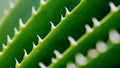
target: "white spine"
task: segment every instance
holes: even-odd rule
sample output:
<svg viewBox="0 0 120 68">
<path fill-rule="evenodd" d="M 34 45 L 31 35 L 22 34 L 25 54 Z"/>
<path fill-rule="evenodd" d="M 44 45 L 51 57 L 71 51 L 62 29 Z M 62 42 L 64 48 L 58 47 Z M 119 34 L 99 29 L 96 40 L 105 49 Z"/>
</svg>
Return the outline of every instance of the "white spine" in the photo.
<svg viewBox="0 0 120 68">
<path fill-rule="evenodd" d="M 33 49 L 37 47 L 34 42 L 32 42 L 33 46 Z"/>
<path fill-rule="evenodd" d="M 44 5 L 45 3 L 46 5 L 46 1 L 44 0 L 40 0 L 40 4 Z"/>
<path fill-rule="evenodd" d="M 14 3 L 11 1 L 9 1 L 9 4 L 10 8 L 14 8 Z"/>
<path fill-rule="evenodd" d="M 64 18 L 62 14 L 61 15 L 61 20 L 64 20 Z"/>
<path fill-rule="evenodd" d="M 34 5 L 32 8 L 32 12 L 33 14 L 37 14 L 37 10 L 36 12 Z"/>
<path fill-rule="evenodd" d="M 77 64 L 82 65 L 86 65 L 88 61 L 87 60 L 87 59 L 83 54 L 79 53 L 80 54 L 76 54 L 75 59 Z"/>
<path fill-rule="evenodd" d="M 85 27 L 88 32 L 92 32 L 94 30 L 87 24 L 86 23 Z"/>
<path fill-rule="evenodd" d="M 56 27 L 50 20 L 51 28 L 51 29 L 55 29 Z"/>
<path fill-rule="evenodd" d="M 7 36 L 7 40 L 8 42 L 12 42 L 12 40 L 8 34 Z"/>
<path fill-rule="evenodd" d="M 47 68 L 44 64 L 40 62 L 39 65 L 41 68 Z"/>
<path fill-rule="evenodd" d="M 3 49 L 6 49 L 8 47 L 4 44 L 2 44 Z"/>
<path fill-rule="evenodd" d="M 109 5 L 112 11 L 118 11 L 118 9 L 113 2 L 110 2 Z"/>
<path fill-rule="evenodd" d="M 69 40 L 71 44 L 76 45 L 78 43 L 70 36 L 69 35 L 68 40 Z"/>
<path fill-rule="evenodd" d="M 92 20 L 95 25 L 98 26 L 100 25 L 100 22 L 94 17 L 93 16 Z"/>
<path fill-rule="evenodd" d="M 59 51 L 55 50 L 54 51 L 54 55 L 55 53 L 56 57 L 61 58 L 62 56 L 62 55 Z"/>
<path fill-rule="evenodd" d="M 16 27 L 15 29 L 14 27 L 15 34 L 18 34 L 19 32 Z"/>
<path fill-rule="evenodd" d="M 105 43 L 102 41 L 98 41 L 96 44 L 96 49 L 100 52 L 102 53 L 106 51 L 107 50 L 107 46 L 106 43 Z"/>
<path fill-rule="evenodd" d="M 20 17 L 19 22 L 20 27 L 25 27 L 25 23 L 24 25 L 23 22 L 21 18 Z"/>
<path fill-rule="evenodd" d="M 74 63 L 70 62 L 68 63 L 66 68 L 77 68 L 77 67 Z"/>
<path fill-rule="evenodd" d="M 95 58 L 98 56 L 98 53 L 96 49 L 91 49 L 88 51 L 88 55 L 89 57 L 94 59 Z"/>
<path fill-rule="evenodd" d="M 52 57 L 51 60 L 54 64 L 56 61 L 56 59 Z"/>
<path fill-rule="evenodd" d="M 109 37 L 111 41 L 111 42 L 115 43 L 119 43 L 120 41 L 120 34 L 115 30 L 111 30 L 109 33 Z"/>
<path fill-rule="evenodd" d="M 70 14 L 70 13 L 67 7 L 66 8 L 65 6 L 66 14 Z"/>
<path fill-rule="evenodd" d="M 38 34 L 37 36 L 39 41 L 42 42 L 43 40 L 42 39 Z"/>
<path fill-rule="evenodd" d="M 27 51 L 24 49 L 23 48 L 24 53 L 24 57 L 28 57 Z"/>
<path fill-rule="evenodd" d="M 19 66 L 20 65 L 17 59 L 15 57 L 16 65 L 17 66 Z"/>
</svg>

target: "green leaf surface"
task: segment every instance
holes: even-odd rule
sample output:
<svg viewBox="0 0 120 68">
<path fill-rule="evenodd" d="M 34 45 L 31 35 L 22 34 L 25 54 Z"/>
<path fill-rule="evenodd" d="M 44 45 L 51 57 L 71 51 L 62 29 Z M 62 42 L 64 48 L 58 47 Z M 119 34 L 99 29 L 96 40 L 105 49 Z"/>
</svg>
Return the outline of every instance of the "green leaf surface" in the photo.
<svg viewBox="0 0 120 68">
<path fill-rule="evenodd" d="M 83 34 L 85 29 L 84 30 L 84 25 L 94 16 L 98 15 L 101 12 L 105 10 L 103 10 L 105 5 L 106 6 L 107 6 L 109 2 L 110 1 L 103 1 L 105 0 L 99 1 L 100 0 L 92 1 L 85 1 L 87 0 L 83 1 L 70 13 L 70 15 L 68 14 L 63 21 L 62 19 L 61 21 L 57 26 L 57 27 L 50 32 L 41 43 L 40 41 L 39 44 L 38 43 L 37 48 L 33 49 L 31 53 L 30 53 L 28 57 L 23 60 L 21 64 L 20 62 L 20 67 L 24 68 L 27 67 L 34 67 L 35 64 L 39 64 L 37 63 L 40 62 L 46 63 L 45 59 L 46 61 L 47 59 L 47 63 L 49 59 L 49 62 L 51 58 L 54 54 L 53 53 L 54 50 L 59 50 L 57 51 L 63 52 L 68 46 L 66 45 L 68 41 L 67 38 L 69 36 L 73 35 L 78 37 L 78 33 L 79 35 L 79 36 Z M 91 8 L 94 6 L 96 6 L 95 8 Z M 47 50 L 47 52 L 44 52 L 44 50 Z M 63 65 L 59 65 L 62 66 L 64 67 L 64 62 Z M 64 58 L 68 58 L 69 56 L 65 57 Z M 33 63 L 32 61 L 37 61 Z M 101 4 L 101 3 L 103 3 L 102 7 Z M 97 13 L 94 12 L 98 11 L 97 12 Z M 62 59 L 64 60 L 66 59 Z M 92 12 L 89 12 L 90 11 Z M 102 17 L 102 14 L 101 15 Z M 27 64 L 29 65 L 26 65 Z"/>
</svg>

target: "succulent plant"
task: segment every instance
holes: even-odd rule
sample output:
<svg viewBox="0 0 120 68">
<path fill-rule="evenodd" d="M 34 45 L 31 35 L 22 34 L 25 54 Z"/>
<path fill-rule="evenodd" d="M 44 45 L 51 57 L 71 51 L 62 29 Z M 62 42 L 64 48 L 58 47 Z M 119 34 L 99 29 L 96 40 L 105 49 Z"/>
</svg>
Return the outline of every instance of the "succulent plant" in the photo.
<svg viewBox="0 0 120 68">
<path fill-rule="evenodd" d="M 120 58 L 119 60 L 120 54 L 119 55 L 120 48 L 120 22 L 119 24 L 120 18 L 119 20 L 120 14 L 120 0 L 56 0 L 12 0 L 10 1 L 2 0 L 0 5 L 0 16 L 1 14 L 0 26 L 0 68 L 115 68 L 115 67 L 119 68 L 120 66 Z M 4 2 L 7 3 L 7 2 L 11 5 L 7 6 L 4 4 Z M 4 15 L 2 12 L 4 9 Z"/>
</svg>

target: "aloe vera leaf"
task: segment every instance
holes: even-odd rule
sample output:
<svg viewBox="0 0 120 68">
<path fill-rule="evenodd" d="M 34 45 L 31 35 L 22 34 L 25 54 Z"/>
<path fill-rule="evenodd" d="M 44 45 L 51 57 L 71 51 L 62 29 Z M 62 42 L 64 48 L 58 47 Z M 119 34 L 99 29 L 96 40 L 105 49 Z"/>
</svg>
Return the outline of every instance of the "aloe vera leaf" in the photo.
<svg viewBox="0 0 120 68">
<path fill-rule="evenodd" d="M 118 53 L 120 50 L 120 42 L 115 43 L 117 42 L 113 43 L 115 42 L 110 42 L 106 44 L 107 46 L 107 50 L 105 52 L 101 53 L 98 51 L 98 56 L 96 58 L 90 59 L 88 58 L 87 62 L 88 60 L 87 64 L 86 64 L 82 66 L 78 64 L 78 68 L 109 68 L 120 67 L 119 62 L 120 64 L 120 58 L 119 60 L 120 54 Z M 118 37 L 119 38 L 120 40 L 120 37 Z M 113 38 L 113 40 L 114 40 L 114 39 Z"/>
<path fill-rule="evenodd" d="M 27 21 L 31 14 L 31 10 L 32 6 L 36 6 L 34 7 L 38 8 L 39 0 L 33 1 L 35 2 L 29 1 L 27 2 L 28 1 L 26 0 L 26 3 L 25 1 L 20 1 L 14 8 L 9 15 L 8 14 L 6 19 L 5 17 L 7 16 L 3 17 L 3 21 L 0 23 L 2 23 L 0 29 L 1 33 L 0 31 L 0 36 L 1 40 L 0 41 L 0 45 L 3 45 L 1 44 L 6 43 L 7 40 L 6 35 L 11 35 L 9 36 L 13 37 L 14 31 L 13 32 L 14 27 L 18 28 L 18 23 L 17 23 L 19 19 L 19 18 L 23 19 L 24 24 L 26 21 Z M 73 3 L 74 0 L 70 0 L 69 2 L 68 0 L 66 6 L 69 7 L 70 11 L 71 10 L 79 3 L 79 0 L 75 0 L 75 3 L 74 1 Z M 54 22 L 58 22 L 59 21 L 60 17 L 56 17 L 58 16 L 54 17 L 53 17 L 52 21 Z M 26 5 L 28 6 L 23 7 L 21 6 Z M 1 49 L 2 46 L 0 46 L 0 47 L 0 51 L 2 48 Z M 6 27 L 7 24 L 9 27 Z M 70 3 L 72 2 L 73 4 Z M 57 18 L 58 20 L 56 20 Z M 14 23 L 11 23 L 12 22 Z M 9 26 L 10 25 L 12 26 Z"/>
<path fill-rule="evenodd" d="M 109 40 L 106 42 L 108 43 L 106 43 L 102 41 L 97 41 L 96 46 L 96 48 L 94 49 L 92 48 L 91 50 L 91 47 L 89 51 L 88 49 L 87 56 L 85 56 L 81 53 L 80 52 L 76 54 L 74 60 L 75 58 L 75 62 L 71 62 L 70 60 L 67 64 L 66 68 L 72 68 L 70 67 L 75 68 L 109 68 L 120 67 L 119 63 L 120 61 L 119 56 L 120 58 L 120 55 L 116 54 L 119 52 L 120 48 L 120 34 L 117 34 L 119 33 L 115 30 L 111 30 L 109 33 Z"/>
<path fill-rule="evenodd" d="M 90 67 L 94 68 L 97 67 L 98 68 L 102 68 L 100 67 L 105 68 L 109 68 L 120 67 L 120 65 L 117 63 L 120 63 L 120 58 L 119 60 L 120 54 L 116 54 L 120 51 L 120 44 L 114 44 L 115 47 L 111 48 L 108 52 L 105 53 L 100 55 L 98 58 L 94 59 L 89 63 L 86 65 L 80 68 L 92 68 Z M 101 62 L 102 62 L 102 63 L 101 64 Z"/>
<path fill-rule="evenodd" d="M 48 59 L 49 61 L 52 55 L 53 50 L 57 50 L 61 52 L 62 50 L 66 50 L 64 49 L 69 46 L 64 46 L 67 41 L 66 41 L 67 36 L 71 35 L 69 34 L 76 35 L 76 33 L 81 35 L 82 33 L 83 28 L 84 30 L 83 26 L 86 22 L 90 20 L 92 16 L 93 17 L 95 15 L 96 15 L 100 12 L 101 12 L 105 5 L 106 6 L 108 4 L 109 0 L 107 1 L 102 0 L 100 1 L 96 0 L 98 1 L 87 1 L 85 0 L 79 4 L 70 14 L 71 15 L 69 15 L 63 20 L 61 22 L 56 28 L 57 29 L 52 30 L 45 38 L 44 40 L 43 38 L 43 41 L 39 43 L 37 48 L 33 49 L 33 50 L 29 55 L 29 56 L 22 61 L 22 64 L 21 62 L 19 66 L 18 64 L 18 68 L 21 67 L 19 68 L 23 67 L 21 68 L 28 67 L 33 67 L 38 64 L 38 62 L 42 62 L 44 63 L 48 62 Z M 89 13 L 88 9 L 89 10 L 91 10 L 90 15 Z M 81 31 L 80 33 L 76 30 L 80 29 L 78 30 Z M 96 6 L 96 8 L 91 8 L 94 6 Z M 44 52 L 44 50 L 47 50 L 47 52 Z M 37 62 L 33 62 L 32 62 L 33 60 Z M 98 11 L 98 13 L 94 13 L 96 12 Z M 100 4 L 103 3 L 102 5 Z M 76 19 L 79 18 L 81 19 Z M 87 5 L 87 9 L 86 8 Z M 101 7 L 103 8 L 100 8 Z"/>
<path fill-rule="evenodd" d="M 38 8 L 39 2 L 39 0 L 33 1 L 27 1 L 29 0 L 23 1 L 21 0 L 13 9 L 12 11 L 9 10 L 10 13 L 8 13 L 10 14 L 4 17 L 3 18 L 2 22 L 0 23 L 2 23 L 0 27 L 0 39 L 1 37 L 0 44 L 0 50 L 2 50 L 2 44 L 4 43 L 5 44 L 7 40 L 6 34 L 7 35 L 11 35 L 9 36 L 13 37 L 14 31 L 13 32 L 14 27 L 18 28 L 18 21 L 20 17 L 22 19 L 24 23 L 27 21 L 31 14 L 31 10 L 32 6 L 35 6 L 35 8 Z M 66 6 L 67 8 L 68 6 L 71 11 L 79 2 L 79 0 L 69 0 L 71 1 L 67 1 Z M 57 16 L 54 16 L 51 20 L 54 22 L 58 22 L 60 19 L 59 14 L 57 18 Z M 23 6 L 23 5 L 28 5 L 24 7 Z M 7 27 L 5 26 L 8 25 Z M 14 23 L 11 23 L 12 22 Z"/>
<path fill-rule="evenodd" d="M 30 0 L 32 1 L 28 0 L 24 0 L 26 1 L 21 0 L 19 1 L 18 1 L 16 5 L 9 11 L 8 16 L 7 14 L 4 18 L 3 16 L 3 19 L 0 24 L 0 50 L 2 50 L 2 46 L 3 42 L 5 45 L 7 41 L 7 37 L 5 36 L 10 35 L 10 37 L 13 37 L 14 33 L 14 28 L 17 28 L 18 29 L 19 22 L 18 24 L 19 21 L 19 17 L 20 18 L 24 21 L 22 22 L 26 22 L 30 16 L 31 14 L 32 9 L 31 11 L 32 6 L 35 6 L 37 9 L 39 5 L 39 0 L 34 0 L 36 1 Z M 26 7 L 23 7 L 24 6 Z"/>
<path fill-rule="evenodd" d="M 118 17 L 120 16 L 120 8 L 117 9 L 119 10 L 114 12 L 113 10 L 111 13 L 110 13 L 102 20 L 101 20 L 100 24 L 101 22 L 100 26 L 96 27 L 93 27 L 93 32 L 88 32 L 81 37 L 76 43 L 75 45 L 71 44 L 74 46 L 70 46 L 63 54 L 63 56 L 60 60 L 59 58 L 56 63 L 52 63 L 49 67 L 50 68 L 54 68 L 59 67 L 57 68 L 61 67 L 59 68 L 64 67 L 65 67 L 65 64 L 69 61 L 73 61 L 75 60 L 71 58 L 75 58 L 74 57 L 77 52 L 82 52 L 80 53 L 86 54 L 87 50 L 92 47 L 94 47 L 95 44 L 97 40 L 101 40 L 101 39 L 105 41 L 108 36 L 108 33 L 110 29 L 115 28 L 119 31 L 120 31 L 119 27 L 120 23 L 118 23 L 119 19 Z"/>
<path fill-rule="evenodd" d="M 5 49 L 3 49 L 2 54 L 0 57 L 0 65 L 1 63 L 0 67 L 5 67 L 14 66 L 15 62 L 16 61 L 13 59 L 17 58 L 20 62 L 21 56 L 20 57 L 21 51 L 23 54 L 23 50 L 21 50 L 25 48 L 29 50 L 30 50 L 30 45 L 31 45 L 33 41 L 37 41 L 36 37 L 37 39 L 36 35 L 41 35 L 42 39 L 50 30 L 50 22 L 53 17 L 62 14 L 59 12 L 63 12 L 61 11 L 65 6 L 66 1 L 59 0 L 59 1 L 54 2 L 54 0 L 50 0 L 50 1 L 48 0 L 46 4 L 44 6 L 44 4 L 38 9 L 37 14 L 33 14 L 33 16 L 28 20 L 26 25 L 23 25 L 23 23 L 21 27 L 20 25 L 20 30 L 18 34 L 16 35 L 15 36 L 12 40 L 13 41 L 8 41 L 7 46 L 7 48 Z M 5 63 L 2 61 L 6 61 Z M 48 8 L 51 7 L 53 8 Z"/>
</svg>

